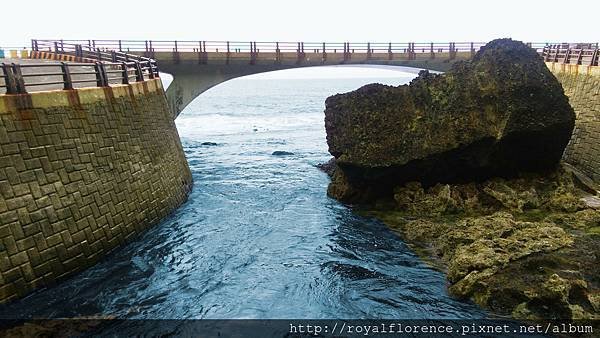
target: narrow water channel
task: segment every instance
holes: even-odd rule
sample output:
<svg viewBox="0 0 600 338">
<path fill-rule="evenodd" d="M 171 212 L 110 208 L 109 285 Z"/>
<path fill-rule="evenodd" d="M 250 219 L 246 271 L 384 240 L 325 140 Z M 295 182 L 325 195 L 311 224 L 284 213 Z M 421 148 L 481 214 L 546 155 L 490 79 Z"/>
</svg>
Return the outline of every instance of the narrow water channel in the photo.
<svg viewBox="0 0 600 338">
<path fill-rule="evenodd" d="M 393 233 L 376 220 L 355 215 L 349 208 L 326 196 L 328 177 L 314 166 L 329 159 L 323 120 L 324 99 L 329 95 L 355 89 L 366 83 L 381 82 L 397 85 L 410 81 L 412 75 L 399 72 L 397 77 L 379 78 L 298 79 L 236 79 L 213 88 L 194 101 L 176 121 L 195 183 L 189 201 L 161 224 L 153 228 L 97 265 L 49 289 L 37 292 L 18 302 L 0 308 L 0 316 L 14 318 L 107 315 L 123 318 L 480 318 L 486 315 L 475 306 L 448 297 L 444 275 L 428 267 Z M 286 152 L 282 155 L 272 155 L 275 151 Z"/>
</svg>

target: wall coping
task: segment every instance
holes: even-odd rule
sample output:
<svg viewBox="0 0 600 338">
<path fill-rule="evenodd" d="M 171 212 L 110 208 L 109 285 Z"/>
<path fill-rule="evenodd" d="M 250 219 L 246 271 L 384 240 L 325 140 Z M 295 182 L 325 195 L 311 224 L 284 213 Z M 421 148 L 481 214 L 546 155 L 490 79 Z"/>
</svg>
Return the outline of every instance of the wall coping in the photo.
<svg viewBox="0 0 600 338">
<path fill-rule="evenodd" d="M 600 76 L 600 66 L 579 65 L 573 64 L 568 64 L 557 62 L 545 62 L 547 67 L 553 72 L 567 73 L 576 75 L 578 74 L 596 76 Z"/>
<path fill-rule="evenodd" d="M 164 92 L 163 86 L 160 78 L 156 78 L 124 85 L 121 84 L 111 85 L 107 87 L 94 87 L 78 88 L 71 90 L 54 90 L 34 92 L 25 94 L 4 94 L 0 95 L 0 115 L 5 114 L 9 114 L 19 110 L 37 108 L 46 108 L 87 104 L 104 101 L 108 98 L 135 97 L 161 91 Z"/>
</svg>

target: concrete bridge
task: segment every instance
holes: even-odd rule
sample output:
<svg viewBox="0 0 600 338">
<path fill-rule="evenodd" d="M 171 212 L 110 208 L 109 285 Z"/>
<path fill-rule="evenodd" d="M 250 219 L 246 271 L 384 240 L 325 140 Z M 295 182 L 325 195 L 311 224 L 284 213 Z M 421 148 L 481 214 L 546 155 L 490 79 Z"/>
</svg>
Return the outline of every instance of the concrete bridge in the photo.
<svg viewBox="0 0 600 338">
<path fill-rule="evenodd" d="M 203 92 L 220 83 L 237 77 L 259 73 L 300 67 L 362 64 L 413 67 L 441 71 L 446 71 L 457 61 L 470 59 L 485 43 L 481 42 L 413 43 L 405 43 L 295 42 L 247 42 L 225 41 L 168 41 L 98 40 L 33 40 L 32 46 L 33 50 L 76 55 L 76 45 L 81 54 L 104 52 L 117 51 L 153 59 L 159 63 L 161 71 L 173 75 L 174 79 L 166 93 L 170 107 L 175 117 L 191 102 Z M 542 51 L 546 43 L 530 43 L 532 47 Z"/>
</svg>

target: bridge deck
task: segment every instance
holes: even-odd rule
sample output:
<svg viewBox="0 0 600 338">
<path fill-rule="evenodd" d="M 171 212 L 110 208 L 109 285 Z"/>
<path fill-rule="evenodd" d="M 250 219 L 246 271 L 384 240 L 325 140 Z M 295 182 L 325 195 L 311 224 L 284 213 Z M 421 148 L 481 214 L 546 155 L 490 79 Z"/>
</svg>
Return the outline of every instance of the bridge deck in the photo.
<svg viewBox="0 0 600 338">
<path fill-rule="evenodd" d="M 447 62 L 449 60 L 467 60 L 471 58 L 474 52 L 469 51 L 463 52 L 411 53 L 375 53 L 359 52 L 353 53 L 333 52 L 324 53 L 317 51 L 300 53 L 296 52 L 220 52 L 197 52 L 189 51 L 167 52 L 139 52 L 129 52 L 136 55 L 150 57 L 162 63 L 170 63 L 225 64 L 249 64 L 270 65 L 275 64 L 294 67 L 328 65 L 353 64 L 374 64 L 397 65 L 421 64 Z"/>
</svg>

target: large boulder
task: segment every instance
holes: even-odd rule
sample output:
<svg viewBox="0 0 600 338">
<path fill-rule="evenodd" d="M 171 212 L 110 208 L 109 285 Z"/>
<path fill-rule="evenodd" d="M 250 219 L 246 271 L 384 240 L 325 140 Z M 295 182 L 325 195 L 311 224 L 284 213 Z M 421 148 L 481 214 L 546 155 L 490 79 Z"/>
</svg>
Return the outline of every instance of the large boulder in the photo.
<svg viewBox="0 0 600 338">
<path fill-rule="evenodd" d="M 512 177 L 521 172 L 542 172 L 556 167 L 569 140 L 574 126 L 575 115 L 560 84 L 547 68 L 542 59 L 534 50 L 520 42 L 509 39 L 498 39 L 490 42 L 475 55 L 472 61 L 455 63 L 451 70 L 443 74 L 433 74 L 423 70 L 410 84 L 396 87 L 377 84 L 366 85 L 352 92 L 331 96 L 326 100 L 325 121 L 329 151 L 336 158 L 337 168 L 329 188 L 330 196 L 348 202 L 361 202 L 385 195 L 392 196 L 394 187 L 412 181 L 420 182 L 425 187 L 440 183 L 481 181 L 491 177 Z"/>
</svg>

